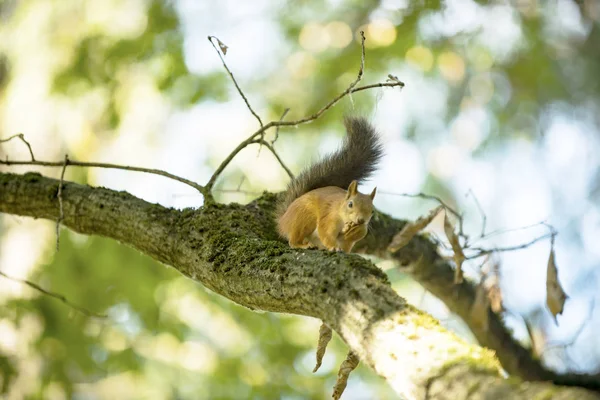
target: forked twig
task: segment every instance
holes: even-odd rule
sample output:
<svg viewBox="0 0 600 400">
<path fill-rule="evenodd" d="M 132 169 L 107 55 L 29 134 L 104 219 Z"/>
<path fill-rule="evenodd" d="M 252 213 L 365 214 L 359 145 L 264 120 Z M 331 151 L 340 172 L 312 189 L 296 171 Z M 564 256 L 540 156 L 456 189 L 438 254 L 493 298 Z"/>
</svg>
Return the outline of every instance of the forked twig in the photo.
<svg viewBox="0 0 600 400">
<path fill-rule="evenodd" d="M 361 30 L 361 63 L 357 77 L 345 90 L 312 115 L 293 121 L 272 121 L 263 126 L 252 134 L 247 139 L 243 141 L 231 152 L 215 171 L 206 185 L 207 192 L 211 191 L 216 181 L 219 176 L 235 156 L 244 148 L 253 142 L 258 136 L 262 136 L 265 131 L 273 127 L 290 126 L 295 126 L 315 120 L 346 96 L 351 93 L 369 88 L 369 87 L 359 88 L 355 88 L 362 78 L 364 73 L 365 57 L 365 39 L 364 32 Z M 381 86 L 404 86 L 404 83 L 397 81 L 391 82 Z M 377 87 L 372 85 L 371 87 Z"/>
<path fill-rule="evenodd" d="M 279 127 L 279 124 L 276 128 L 275 136 L 273 140 L 271 141 L 271 145 L 274 145 L 277 140 L 279 136 L 280 125 Z M 280 118 L 279 122 L 282 122 L 285 117 L 290 110 L 290 108 L 286 108 L 282 114 Z"/>
<path fill-rule="evenodd" d="M 470 260 L 485 256 L 492 253 L 514 251 L 524 249 L 531 246 L 536 243 L 545 239 L 554 237 L 557 233 L 549 233 L 538 237 L 526 243 L 519 245 L 504 247 L 500 247 L 487 249 L 479 247 L 475 248 L 467 248 L 471 251 L 476 251 L 476 253 L 472 255 L 466 257 L 466 260 Z"/>
<path fill-rule="evenodd" d="M 0 143 L 8 142 L 9 141 L 15 138 L 17 138 L 21 140 L 27 147 L 29 151 L 31 157 L 31 161 L 35 161 L 35 158 L 30 144 L 25 138 L 23 133 L 19 133 L 9 137 L 5 139 L 0 139 Z"/>
<path fill-rule="evenodd" d="M 486 226 L 487 222 L 487 217 L 484 211 L 475 194 L 472 189 L 469 189 L 468 193 L 467 191 L 467 196 L 471 196 L 482 218 L 482 227 L 481 231 L 480 238 L 483 238 L 485 235 Z"/>
<path fill-rule="evenodd" d="M 463 228 L 463 216 L 445 202 L 440 198 L 436 196 L 422 193 L 410 194 L 412 193 L 401 193 L 391 192 L 383 190 L 378 190 L 378 193 L 388 195 L 404 197 L 417 198 L 421 198 L 436 201 L 442 206 L 449 212 L 456 217 L 459 222 L 459 236 L 464 237 Z"/>
<path fill-rule="evenodd" d="M 486 234 L 482 237 L 477 238 L 470 243 L 471 245 L 482 240 L 491 238 L 492 237 L 518 231 L 533 228 L 542 225 L 546 226 L 547 225 L 546 221 L 542 221 L 536 223 L 516 228 L 512 228 L 498 229 L 490 232 Z"/>
<path fill-rule="evenodd" d="M 365 85 L 351 90 L 350 93 L 355 93 L 364 90 L 383 87 L 404 87 L 405 85 L 403 82 L 399 81 L 397 82 L 392 82 L 380 83 Z"/>
</svg>

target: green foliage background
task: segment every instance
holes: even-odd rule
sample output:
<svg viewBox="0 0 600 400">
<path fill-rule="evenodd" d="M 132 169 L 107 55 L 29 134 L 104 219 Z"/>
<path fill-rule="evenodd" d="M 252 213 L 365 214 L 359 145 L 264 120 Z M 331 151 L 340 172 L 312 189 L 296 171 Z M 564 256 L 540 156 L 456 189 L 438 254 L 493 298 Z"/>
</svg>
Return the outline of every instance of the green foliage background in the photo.
<svg viewBox="0 0 600 400">
<path fill-rule="evenodd" d="M 0 340 L 1 391 L 9 398 L 54 399 L 64 398 L 283 399 L 329 398 L 338 366 L 347 351 L 337 338 L 333 342 L 321 373 L 311 374 L 319 322 L 295 316 L 253 313 L 214 294 L 134 250 L 100 237 L 87 238 L 62 230 L 59 252 L 55 252 L 51 236 L 30 245 L 46 247 L 41 263 L 27 278 L 91 311 L 109 314 L 105 320 L 86 316 L 56 300 L 30 291 L 27 296 L 1 299 L 2 332 L 17 332 L 16 344 Z M 75 102 L 100 89 L 104 101 L 90 123 L 100 141 L 115 135 L 128 109 L 120 106 L 118 94 L 124 72 L 141 68 L 150 72 L 155 85 L 175 113 L 206 102 L 240 101 L 223 69 L 201 75 L 190 70 L 184 50 L 185 29 L 177 1 L 139 0 L 147 22 L 142 33 L 123 36 L 73 22 L 86 7 L 76 0 L 0 0 L 1 40 L 24 34 L 17 23 L 38 12 L 51 12 L 55 30 L 46 30 L 40 39 L 62 49 L 55 64 L 48 66 L 53 77 L 50 95 Z M 365 84 L 381 81 L 396 69 L 406 70 L 406 52 L 417 45 L 428 49 L 434 61 L 447 51 L 459 56 L 464 63 L 464 75 L 458 82 L 447 81 L 436 66 L 422 71 L 424 78 L 441 83 L 447 93 L 446 110 L 439 116 L 444 124 L 450 124 L 473 95 L 469 79 L 479 73 L 475 65 L 480 57 L 491 57 L 489 50 L 475 39 L 476 32 L 462 30 L 445 37 L 428 38 L 419 33 L 419 24 L 447 8 L 445 1 L 416 1 L 394 12 L 394 2 L 350 1 L 288 1 L 270 9 L 283 45 L 271 54 L 278 66 L 266 68 L 263 74 L 241 82 L 247 94 L 262 100 L 261 114 L 276 119 L 285 108 L 291 107 L 288 119 L 302 117 L 338 94 L 342 86 L 357 74 L 360 48 L 356 40 L 343 49 L 329 49 L 316 55 L 320 68 L 299 84 L 290 83 L 281 68 L 286 56 L 301 49 L 298 38 L 306 23 L 342 20 L 355 31 L 369 22 L 384 2 L 395 25 L 395 40 L 388 46 L 368 48 Z M 496 122 L 476 152 L 484 152 L 515 140 L 535 141 L 540 134 L 543 112 L 551 105 L 560 104 L 598 111 L 600 54 L 597 7 L 577 5 L 588 31 L 577 40 L 547 33 L 555 12 L 555 2 L 524 1 L 511 9 L 523 33 L 522 48 L 506 59 L 494 59 L 489 74 L 500 89 L 504 80 L 510 82 L 510 101 L 500 101 L 494 96 L 486 106 Z M 395 398 L 389 386 L 362 365 L 352 377 L 347 398 Z M 301 161 L 307 159 L 311 142 L 322 129 L 336 129 L 348 105 L 337 107 L 307 128 Z M 0 99 L 7 95 L 16 69 L 21 67 L 7 48 L 0 44 Z M 441 134 L 415 117 L 406 135 L 418 144 L 429 143 Z M 429 174 L 422 190 L 448 197 L 453 204 L 462 202 L 443 181 Z M 352 105 L 367 112 L 377 105 L 377 96 L 354 95 Z M 220 182 L 223 187 L 238 180 L 249 172 L 231 167 Z M 86 171 L 69 171 L 70 178 L 82 182 L 90 180 Z M 66 40 L 62 29 L 72 23 L 80 32 Z M 406 284 L 402 275 L 394 272 L 392 279 L 399 290 Z M 289 130 L 282 130 L 281 148 L 290 144 Z M 205 162 L 212 169 L 222 160 L 209 156 Z M 13 222 L 3 219 L 0 228 L 7 231 Z M 113 1 L 116 12 L 125 2 Z M 234 72 L 244 66 L 229 64 Z M 0 131 L 0 138 L 13 133 Z M 213 52 L 202 57 L 217 57 Z"/>
</svg>

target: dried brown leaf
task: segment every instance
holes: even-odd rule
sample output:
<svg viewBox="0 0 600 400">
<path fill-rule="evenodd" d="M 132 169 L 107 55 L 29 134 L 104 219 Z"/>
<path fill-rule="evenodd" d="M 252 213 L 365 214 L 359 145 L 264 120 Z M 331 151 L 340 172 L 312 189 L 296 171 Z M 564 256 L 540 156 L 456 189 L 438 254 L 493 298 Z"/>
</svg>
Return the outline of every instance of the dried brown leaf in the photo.
<svg viewBox="0 0 600 400">
<path fill-rule="evenodd" d="M 346 387 L 348 378 L 350 374 L 359 364 L 359 360 L 357 356 L 350 350 L 346 358 L 342 363 L 339 370 L 337 379 L 334 388 L 332 396 L 333 400 L 339 400 L 344 391 Z"/>
<path fill-rule="evenodd" d="M 420 218 L 413 222 L 408 222 L 399 233 L 395 235 L 392 241 L 388 247 L 388 251 L 395 252 L 408 244 L 412 238 L 430 224 L 432 220 L 436 217 L 443 208 L 442 206 L 438 206 L 438 207 L 432 210 L 425 216 L 420 217 Z"/>
<path fill-rule="evenodd" d="M 332 337 L 332 329 L 328 327 L 325 323 L 322 323 L 319 330 L 319 334 L 318 345 L 316 355 L 316 365 L 314 369 L 313 368 L 313 373 L 317 372 L 320 367 L 322 363 L 322 360 L 326 351 L 327 346 Z"/>
<path fill-rule="evenodd" d="M 444 229 L 445 233 L 454 253 L 453 257 L 456 267 L 454 281 L 455 285 L 463 282 L 463 276 L 462 265 L 465 259 L 465 255 L 464 254 L 457 235 L 455 232 L 454 227 L 450 221 L 448 217 L 448 212 L 446 212 L 444 222 Z"/>
<path fill-rule="evenodd" d="M 477 286 L 476 296 L 470 311 L 470 318 L 475 326 L 480 328 L 485 332 L 487 332 L 489 325 L 489 315 L 488 311 L 490 304 L 487 291 L 483 282 L 483 281 Z"/>
<path fill-rule="evenodd" d="M 225 55 L 226 55 L 228 50 L 228 46 L 223 43 L 219 38 L 212 36 L 216 39 L 220 49 L 224 56 Z"/>
<path fill-rule="evenodd" d="M 492 282 L 487 284 L 488 288 L 488 297 L 490 302 L 491 308 L 494 313 L 498 314 L 504 311 L 502 293 L 500 286 L 500 271 L 499 273 L 500 263 L 495 261 L 493 264 L 492 275 L 489 277 L 487 282 Z"/>
<path fill-rule="evenodd" d="M 564 311 L 564 305 L 568 297 L 561 286 L 558 279 L 557 267 L 555 261 L 554 245 L 552 241 L 550 255 L 548 261 L 547 267 L 546 288 L 547 290 L 546 303 L 554 318 L 555 324 L 558 324 L 556 316 Z"/>
</svg>

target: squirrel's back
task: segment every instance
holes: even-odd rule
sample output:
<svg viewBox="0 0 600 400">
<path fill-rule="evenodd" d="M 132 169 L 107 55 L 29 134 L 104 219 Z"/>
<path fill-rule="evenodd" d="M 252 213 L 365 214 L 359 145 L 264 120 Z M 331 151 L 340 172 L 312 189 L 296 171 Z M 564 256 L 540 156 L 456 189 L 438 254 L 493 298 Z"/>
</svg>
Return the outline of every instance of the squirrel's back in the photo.
<svg viewBox="0 0 600 400">
<path fill-rule="evenodd" d="M 278 218 L 284 214 L 286 210 L 293 201 L 304 194 L 315 189 L 330 186 L 334 186 L 346 189 L 353 180 L 361 182 L 368 178 L 375 170 L 383 154 L 383 148 L 374 127 L 364 118 L 349 117 L 344 120 L 347 133 L 341 148 L 308 167 L 292 180 L 278 205 L 276 212 Z"/>
</svg>

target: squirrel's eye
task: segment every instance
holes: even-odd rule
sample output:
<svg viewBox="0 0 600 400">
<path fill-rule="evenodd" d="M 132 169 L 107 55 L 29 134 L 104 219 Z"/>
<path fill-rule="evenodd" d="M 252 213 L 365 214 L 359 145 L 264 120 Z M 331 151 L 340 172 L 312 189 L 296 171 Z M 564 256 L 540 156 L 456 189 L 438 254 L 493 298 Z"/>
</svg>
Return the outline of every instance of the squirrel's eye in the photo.
<svg viewBox="0 0 600 400">
<path fill-rule="evenodd" d="M 353 207 L 353 203 L 354 202 L 350 201 L 348 203 L 348 208 L 352 208 Z"/>
</svg>

